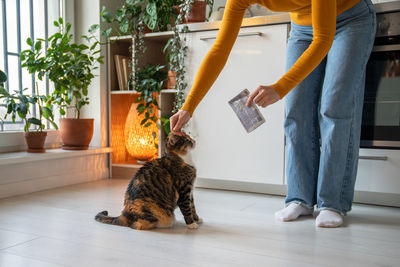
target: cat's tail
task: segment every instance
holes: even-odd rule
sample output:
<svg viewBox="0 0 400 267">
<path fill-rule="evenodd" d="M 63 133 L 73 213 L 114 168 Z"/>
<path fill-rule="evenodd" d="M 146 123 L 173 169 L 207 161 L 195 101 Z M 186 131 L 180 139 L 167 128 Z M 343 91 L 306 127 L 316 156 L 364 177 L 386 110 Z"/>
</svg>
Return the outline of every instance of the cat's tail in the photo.
<svg viewBox="0 0 400 267">
<path fill-rule="evenodd" d="M 101 211 L 103 212 L 99 212 L 95 217 L 95 220 L 102 223 L 115 225 L 126 226 L 126 224 L 120 219 L 120 215 L 119 217 L 112 217 L 108 216 L 108 212 L 106 211 Z"/>
</svg>

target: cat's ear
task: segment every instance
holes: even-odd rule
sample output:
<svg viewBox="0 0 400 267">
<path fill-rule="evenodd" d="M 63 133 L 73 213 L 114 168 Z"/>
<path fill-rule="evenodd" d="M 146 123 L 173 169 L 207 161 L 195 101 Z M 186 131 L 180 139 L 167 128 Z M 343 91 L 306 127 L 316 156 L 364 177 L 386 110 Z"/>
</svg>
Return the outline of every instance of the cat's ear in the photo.
<svg viewBox="0 0 400 267">
<path fill-rule="evenodd" d="M 168 141 L 169 145 L 174 146 L 176 144 L 177 140 L 176 136 L 174 134 L 170 134 Z"/>
</svg>

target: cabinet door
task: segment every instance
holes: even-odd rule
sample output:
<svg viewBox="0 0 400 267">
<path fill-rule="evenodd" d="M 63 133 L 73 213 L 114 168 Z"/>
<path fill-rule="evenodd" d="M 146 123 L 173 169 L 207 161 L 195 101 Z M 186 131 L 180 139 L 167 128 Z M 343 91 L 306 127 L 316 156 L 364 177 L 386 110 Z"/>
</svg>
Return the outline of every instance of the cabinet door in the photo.
<svg viewBox="0 0 400 267">
<path fill-rule="evenodd" d="M 360 157 L 356 182 L 355 189 L 359 191 L 365 191 L 387 193 L 400 194 L 400 150 L 372 149 L 360 149 Z"/>
<path fill-rule="evenodd" d="M 193 151 L 192 158 L 197 168 L 198 178 L 204 178 L 275 184 L 283 184 L 284 178 L 284 134 L 283 130 L 284 110 L 283 100 L 261 110 L 267 122 L 248 135 L 227 102 L 246 87 L 252 92 L 260 85 L 268 85 L 274 83 L 284 74 L 286 51 L 287 25 L 275 25 L 246 28 L 242 28 L 223 71 L 208 93 L 196 109 L 189 127 L 191 133 L 197 141 L 196 149 Z M 206 54 L 213 45 L 217 31 L 191 33 L 190 42 L 188 64 L 189 89 L 199 66 Z"/>
</svg>

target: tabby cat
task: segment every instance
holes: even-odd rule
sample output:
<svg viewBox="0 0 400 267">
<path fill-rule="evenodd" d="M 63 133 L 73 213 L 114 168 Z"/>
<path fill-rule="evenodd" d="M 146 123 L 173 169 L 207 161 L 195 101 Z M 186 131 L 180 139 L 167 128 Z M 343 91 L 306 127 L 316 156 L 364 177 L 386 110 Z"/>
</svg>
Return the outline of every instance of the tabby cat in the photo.
<svg viewBox="0 0 400 267">
<path fill-rule="evenodd" d="M 168 227 L 172 226 L 175 220 L 174 211 L 178 205 L 183 215 L 188 228 L 192 229 L 196 229 L 201 221 L 196 212 L 193 199 L 193 186 L 196 176 L 196 169 L 184 161 L 189 152 L 195 146 L 195 141 L 185 134 L 185 136 L 171 135 L 166 144 L 166 155 L 147 163 L 139 169 L 131 181 L 125 194 L 124 208 L 120 217 L 109 217 L 107 211 L 102 211 L 95 216 L 95 220 L 104 223 L 130 227 L 139 230 L 146 230 L 158 227 Z"/>
</svg>

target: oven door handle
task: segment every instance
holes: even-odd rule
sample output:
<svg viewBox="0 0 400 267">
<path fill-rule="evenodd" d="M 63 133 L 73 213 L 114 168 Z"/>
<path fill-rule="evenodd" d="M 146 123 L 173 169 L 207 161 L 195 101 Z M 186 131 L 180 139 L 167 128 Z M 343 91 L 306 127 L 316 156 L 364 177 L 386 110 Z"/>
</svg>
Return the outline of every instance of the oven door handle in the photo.
<svg viewBox="0 0 400 267">
<path fill-rule="evenodd" d="M 388 45 L 374 46 L 372 52 L 384 52 L 395 51 L 399 51 L 400 49 L 400 44 L 396 44 L 394 45 Z"/>
<path fill-rule="evenodd" d="M 387 161 L 388 159 L 388 157 L 386 156 L 359 156 L 359 159 L 366 160 L 378 160 Z"/>
</svg>

